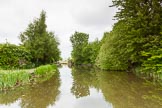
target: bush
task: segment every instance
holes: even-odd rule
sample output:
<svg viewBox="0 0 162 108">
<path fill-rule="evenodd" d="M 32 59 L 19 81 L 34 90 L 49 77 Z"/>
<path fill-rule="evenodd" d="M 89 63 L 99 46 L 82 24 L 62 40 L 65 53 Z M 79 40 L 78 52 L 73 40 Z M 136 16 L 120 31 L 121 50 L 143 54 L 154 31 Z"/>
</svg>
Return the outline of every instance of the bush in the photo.
<svg viewBox="0 0 162 108">
<path fill-rule="evenodd" d="M 6 69 L 21 68 L 23 68 L 30 64 L 30 60 L 31 56 L 29 52 L 24 48 L 20 46 L 18 46 L 11 44 L 8 43 L 1 45 L 0 50 L 0 64 L 1 68 Z"/>
</svg>

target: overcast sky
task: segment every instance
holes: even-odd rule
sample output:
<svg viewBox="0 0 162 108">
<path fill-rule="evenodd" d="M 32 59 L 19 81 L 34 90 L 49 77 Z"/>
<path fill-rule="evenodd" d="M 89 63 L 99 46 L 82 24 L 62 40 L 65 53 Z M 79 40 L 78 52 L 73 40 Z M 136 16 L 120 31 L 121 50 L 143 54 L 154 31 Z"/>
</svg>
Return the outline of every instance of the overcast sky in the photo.
<svg viewBox="0 0 162 108">
<path fill-rule="evenodd" d="M 48 31 L 53 31 L 58 37 L 61 44 L 59 47 L 61 50 L 62 54 L 61 54 L 63 58 L 67 58 L 70 56 L 71 50 L 71 44 L 69 38 L 75 31 L 84 32 L 89 34 L 89 40 L 92 41 L 96 39 L 97 38 L 101 39 L 105 31 L 110 31 L 115 21 L 113 20 L 112 20 L 115 13 L 115 9 L 108 6 L 112 4 L 111 1 L 113 0 L 0 0 L 0 43 L 4 43 L 6 40 L 11 43 L 17 44 L 21 43 L 20 42 L 18 38 L 19 34 L 25 30 L 30 22 L 32 22 L 34 18 L 38 18 L 42 10 L 45 10 L 47 14 L 47 18 L 46 22 Z"/>
</svg>

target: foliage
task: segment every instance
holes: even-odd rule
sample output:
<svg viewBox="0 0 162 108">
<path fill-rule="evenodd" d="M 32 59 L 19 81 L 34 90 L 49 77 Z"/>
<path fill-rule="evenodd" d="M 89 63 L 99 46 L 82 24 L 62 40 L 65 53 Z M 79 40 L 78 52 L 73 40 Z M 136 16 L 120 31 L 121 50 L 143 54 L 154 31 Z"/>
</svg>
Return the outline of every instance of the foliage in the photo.
<svg viewBox="0 0 162 108">
<path fill-rule="evenodd" d="M 89 53 L 89 55 L 87 55 L 87 56 L 89 59 L 89 63 L 94 64 L 95 64 L 95 61 L 99 52 L 100 46 L 100 42 L 97 38 L 95 41 L 91 42 L 90 41 L 86 48 L 87 49 L 89 49 L 89 51 L 87 50 L 88 51 L 84 53 L 86 57 L 86 55 L 87 54 Z"/>
<path fill-rule="evenodd" d="M 127 27 L 124 21 L 119 21 L 121 22 L 116 23 L 113 29 L 110 33 L 105 33 L 104 35 L 104 39 L 103 37 L 102 42 L 98 56 L 96 60 L 96 65 L 102 69 L 109 70 L 124 70 L 128 69 L 129 62 L 132 54 L 133 52 L 133 47 L 129 45 L 130 41 L 129 37 L 126 35 L 127 31 Z"/>
<path fill-rule="evenodd" d="M 134 52 L 131 56 L 131 63 L 135 63 L 139 65 L 141 65 L 144 59 L 145 60 L 148 58 L 143 59 L 142 55 L 141 54 L 142 51 L 146 51 L 146 52 L 150 49 L 151 49 L 155 46 L 157 46 L 157 43 L 150 43 L 150 40 L 155 40 L 155 39 L 160 37 L 162 21 L 162 5 L 161 7 L 162 1 L 160 0 L 144 0 L 146 1 L 141 0 L 137 0 L 133 1 L 129 0 L 113 0 L 113 6 L 115 6 L 117 7 L 119 11 L 117 12 L 115 17 L 120 21 L 122 20 L 125 21 L 129 29 L 127 33 L 127 34 L 130 38 L 130 44 L 133 48 L 134 46 Z"/>
<path fill-rule="evenodd" d="M 27 51 L 24 47 L 20 46 L 17 46 L 12 44 L 6 43 L 7 44 L 2 44 L 0 48 L 0 64 L 1 68 L 7 69 L 16 68 L 20 68 L 27 67 L 30 63 L 31 56 L 30 55 L 29 51 Z"/>
<path fill-rule="evenodd" d="M 126 70 L 133 67 L 136 67 L 148 64 L 148 60 L 149 60 L 153 57 L 154 59 L 154 52 L 158 51 L 159 47 L 161 50 L 161 45 L 159 45 L 159 42 L 161 42 L 161 38 L 162 12 L 162 5 L 161 7 L 162 2 L 159 0 L 147 0 L 149 1 L 137 0 L 134 1 L 130 0 L 113 0 L 113 6 L 118 8 L 118 12 L 116 13 L 115 17 L 118 21 L 113 28 L 113 29 L 106 38 L 101 47 L 100 52 L 96 61 L 98 66 L 103 69 L 118 70 Z M 145 53 L 149 53 L 153 56 L 143 56 L 143 54 L 147 54 Z M 157 61 L 160 61 L 160 57 L 159 60 Z M 152 59 L 155 62 L 154 60 Z"/>
<path fill-rule="evenodd" d="M 105 36 L 103 38 L 101 42 L 101 46 L 98 57 L 97 57 L 96 61 L 96 65 L 102 69 L 111 70 L 128 70 L 134 68 L 140 73 L 144 73 L 154 78 L 155 79 L 162 79 L 162 45 L 162 36 L 161 38 L 162 32 L 162 1 L 160 0 L 126 0 L 113 0 L 113 5 L 111 6 L 114 6 L 118 8 L 118 12 L 116 13 L 115 17 L 118 21 L 114 26 L 112 31 Z"/>
<path fill-rule="evenodd" d="M 103 35 L 103 36 L 100 42 L 100 46 L 104 43 L 106 42 L 108 35 L 109 37 L 109 32 L 105 32 Z"/>
<path fill-rule="evenodd" d="M 85 56 L 83 56 L 83 52 L 85 51 L 84 48 L 85 47 L 87 46 L 88 42 L 89 35 L 84 33 L 76 32 L 70 37 L 70 40 L 72 44 L 73 49 L 72 52 L 71 56 L 72 54 L 72 59 L 74 63 L 74 64 L 78 65 L 83 64 L 86 60 Z"/>
<path fill-rule="evenodd" d="M 73 48 L 72 55 L 72 59 L 75 65 L 88 64 L 94 64 L 95 62 L 96 57 L 97 57 L 100 46 L 100 43 L 97 38 L 94 42 L 88 42 L 89 35 L 85 33 L 83 33 L 75 32 L 74 35 L 72 35 L 70 39 L 72 43 Z"/>
<path fill-rule="evenodd" d="M 42 11 L 39 19 L 35 19 L 33 22 L 28 25 L 28 27 L 25 32 L 21 33 L 21 35 L 19 37 L 21 41 L 23 46 L 30 51 L 30 52 L 32 56 L 32 62 L 36 64 L 36 65 L 45 64 L 46 64 L 57 61 L 60 59 L 60 50 L 58 48 L 59 43 L 57 38 L 56 37 L 53 32 L 48 32 L 47 30 L 47 26 L 45 22 L 46 20 L 46 13 L 43 11 Z"/>
<path fill-rule="evenodd" d="M 98 57 L 97 56 L 96 62 L 97 66 L 101 68 L 101 69 L 112 70 L 128 70 L 134 68 L 140 73 L 145 73 L 150 76 L 157 79 L 162 79 L 162 54 L 161 56 L 162 50 L 162 36 L 161 38 L 162 32 L 162 1 L 160 0 L 126 0 L 113 0 L 113 6 L 118 8 L 118 12 L 116 13 L 115 17 L 118 21 L 114 26 L 112 31 L 105 36 L 103 38 L 101 42 L 101 46 Z"/>
<path fill-rule="evenodd" d="M 152 77 L 157 79 L 162 80 L 162 43 L 160 42 L 162 39 L 158 39 L 162 37 L 155 37 L 157 38 L 153 38 L 153 40 L 150 40 L 150 43 L 153 43 L 148 45 L 152 45 L 152 47 L 146 51 L 142 51 L 141 54 L 144 57 L 142 58 L 146 58 L 143 61 L 141 69 L 140 68 L 139 72 L 144 73 Z"/>
</svg>

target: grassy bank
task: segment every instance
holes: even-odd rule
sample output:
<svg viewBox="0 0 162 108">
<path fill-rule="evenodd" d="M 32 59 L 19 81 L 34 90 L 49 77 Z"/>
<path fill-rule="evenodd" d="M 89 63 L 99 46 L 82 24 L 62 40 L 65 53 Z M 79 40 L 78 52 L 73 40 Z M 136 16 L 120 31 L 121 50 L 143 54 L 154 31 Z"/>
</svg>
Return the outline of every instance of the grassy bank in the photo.
<svg viewBox="0 0 162 108">
<path fill-rule="evenodd" d="M 45 66 L 41 66 L 34 69 L 14 70 L 0 70 L 0 89 L 3 90 L 9 89 L 11 88 L 15 88 L 17 86 L 28 84 L 30 84 L 42 82 L 49 79 L 50 78 L 54 75 L 57 70 L 57 67 L 54 65 L 43 65 Z"/>
</svg>

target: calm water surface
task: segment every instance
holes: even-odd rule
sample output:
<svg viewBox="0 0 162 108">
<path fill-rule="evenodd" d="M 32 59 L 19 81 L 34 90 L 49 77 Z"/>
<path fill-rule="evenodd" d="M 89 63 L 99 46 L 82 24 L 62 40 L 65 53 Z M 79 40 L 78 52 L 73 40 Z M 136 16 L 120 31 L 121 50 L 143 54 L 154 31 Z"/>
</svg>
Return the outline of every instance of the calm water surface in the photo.
<svg viewBox="0 0 162 108">
<path fill-rule="evenodd" d="M 59 69 L 59 73 L 51 78 L 50 80 L 42 83 L 30 86 L 20 87 L 14 90 L 5 92 L 0 92 L 0 108 L 162 108 L 162 87 L 158 86 L 158 85 L 147 82 L 136 77 L 132 74 L 124 72 L 111 72 L 97 71 L 93 69 L 86 69 L 80 68 L 76 69 L 71 69 L 66 66 L 64 66 Z"/>
</svg>

